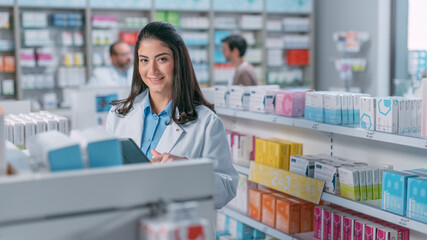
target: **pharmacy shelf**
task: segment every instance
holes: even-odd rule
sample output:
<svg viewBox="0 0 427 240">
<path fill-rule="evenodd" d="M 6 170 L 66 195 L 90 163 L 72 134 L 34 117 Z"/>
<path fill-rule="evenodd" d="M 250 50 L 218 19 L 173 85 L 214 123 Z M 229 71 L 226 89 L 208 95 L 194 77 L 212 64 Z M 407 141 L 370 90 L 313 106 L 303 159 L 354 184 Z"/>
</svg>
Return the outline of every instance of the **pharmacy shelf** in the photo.
<svg viewBox="0 0 427 240">
<path fill-rule="evenodd" d="M 249 175 L 250 171 L 248 167 L 237 164 L 234 163 L 233 165 L 237 172 L 242 174 L 250 176 Z"/>
<path fill-rule="evenodd" d="M 412 230 L 427 234 L 427 224 L 399 215 L 383 210 L 378 207 L 373 205 L 351 200 L 331 193 L 323 192 L 321 199 L 328 202 L 365 214 L 371 216 L 405 227 Z M 238 172 L 245 174 L 246 171 L 249 176 L 250 169 L 246 167 L 235 164 L 234 165 Z"/>
<path fill-rule="evenodd" d="M 391 143 L 399 145 L 423 149 L 427 149 L 427 138 L 415 137 L 374 131 L 361 129 L 354 125 L 344 126 L 321 123 L 308 120 L 301 118 L 297 118 L 285 117 L 272 114 L 267 114 L 233 109 L 217 107 L 215 109 L 219 115 L 252 120 L 289 126 L 293 126 L 307 129 L 311 129 L 324 132 L 336 134 L 377 141 L 387 143 Z"/>
<path fill-rule="evenodd" d="M 289 126 L 293 126 L 294 124 L 294 118 L 284 117 L 272 114 L 267 114 L 248 111 L 237 110 L 228 108 L 219 107 L 215 107 L 215 110 L 217 114 L 225 116 L 234 117 L 251 120 L 254 120 L 263 122 L 272 123 Z"/>
<path fill-rule="evenodd" d="M 330 193 L 324 192 L 321 199 L 346 208 L 368 215 L 384 220 L 388 222 L 393 223 L 424 234 L 427 234 L 427 224 L 399 215 L 388 212 L 377 207 L 348 199 Z"/>
<path fill-rule="evenodd" d="M 267 235 L 269 235 L 282 240 L 292 240 L 296 239 L 290 235 L 284 233 L 278 230 L 264 224 L 251 218 L 246 215 L 235 210 L 231 209 L 227 207 L 222 208 L 220 212 L 245 224 L 258 230 L 263 232 Z"/>
</svg>

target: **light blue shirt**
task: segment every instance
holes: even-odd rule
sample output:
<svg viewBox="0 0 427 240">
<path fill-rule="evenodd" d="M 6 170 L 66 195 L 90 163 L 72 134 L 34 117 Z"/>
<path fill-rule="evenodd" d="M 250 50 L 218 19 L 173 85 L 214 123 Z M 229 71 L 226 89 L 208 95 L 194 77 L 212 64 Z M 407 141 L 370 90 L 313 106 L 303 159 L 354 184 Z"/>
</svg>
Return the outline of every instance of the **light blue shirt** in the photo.
<svg viewBox="0 0 427 240">
<path fill-rule="evenodd" d="M 144 123 L 141 142 L 141 150 L 150 160 L 153 156 L 150 150 L 156 148 L 168 124 L 171 119 L 172 107 L 172 101 L 170 101 L 163 111 L 161 111 L 158 115 L 152 111 L 149 97 L 149 93 L 147 93 L 144 108 Z"/>
</svg>

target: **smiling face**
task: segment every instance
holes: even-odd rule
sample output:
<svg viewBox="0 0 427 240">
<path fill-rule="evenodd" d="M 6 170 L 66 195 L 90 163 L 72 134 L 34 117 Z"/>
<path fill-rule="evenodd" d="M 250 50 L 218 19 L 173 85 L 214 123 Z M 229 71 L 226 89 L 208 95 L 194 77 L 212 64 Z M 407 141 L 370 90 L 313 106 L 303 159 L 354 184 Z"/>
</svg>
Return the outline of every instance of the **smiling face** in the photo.
<svg viewBox="0 0 427 240">
<path fill-rule="evenodd" d="M 138 60 L 139 62 L 138 67 L 140 75 L 143 81 L 148 86 L 151 97 L 162 98 L 167 98 L 170 100 L 172 96 L 172 91 L 174 75 L 174 58 L 172 50 L 162 41 L 155 39 L 145 39 L 140 44 L 138 50 Z"/>
</svg>

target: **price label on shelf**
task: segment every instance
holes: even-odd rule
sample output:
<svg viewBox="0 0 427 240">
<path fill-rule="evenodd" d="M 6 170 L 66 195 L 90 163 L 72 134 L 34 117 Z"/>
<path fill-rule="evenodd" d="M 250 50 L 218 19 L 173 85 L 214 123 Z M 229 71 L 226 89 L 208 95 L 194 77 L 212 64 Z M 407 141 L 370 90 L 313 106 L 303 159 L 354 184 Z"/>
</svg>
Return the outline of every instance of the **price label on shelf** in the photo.
<svg viewBox="0 0 427 240">
<path fill-rule="evenodd" d="M 312 128 L 313 129 L 317 130 L 319 126 L 319 124 L 320 123 L 317 122 L 313 123 Z"/>
<path fill-rule="evenodd" d="M 293 173 L 280 169 L 255 162 L 252 162 L 250 168 L 250 173 L 249 180 L 274 189 L 297 197 L 314 203 L 319 203 L 324 186 L 324 182 L 316 179 L 310 178 L 297 174 Z"/>
<path fill-rule="evenodd" d="M 366 134 L 366 138 L 372 139 L 374 136 L 375 132 L 373 131 L 367 131 Z"/>
<path fill-rule="evenodd" d="M 408 226 L 408 225 L 410 222 L 410 220 L 406 218 L 402 218 L 399 220 L 399 224 L 402 226 Z"/>
</svg>

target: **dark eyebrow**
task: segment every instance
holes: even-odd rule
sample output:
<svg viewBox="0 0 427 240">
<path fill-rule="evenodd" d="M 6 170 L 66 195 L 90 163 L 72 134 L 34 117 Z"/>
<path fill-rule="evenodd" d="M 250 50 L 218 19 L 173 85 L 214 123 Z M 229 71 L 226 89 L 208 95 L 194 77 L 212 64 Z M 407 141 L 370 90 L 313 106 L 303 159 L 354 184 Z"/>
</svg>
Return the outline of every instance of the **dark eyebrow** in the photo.
<svg viewBox="0 0 427 240">
<path fill-rule="evenodd" d="M 156 58 L 163 55 L 169 55 L 170 57 L 171 54 L 164 52 L 166 53 L 161 53 L 156 55 L 155 58 Z M 147 58 L 149 57 L 140 54 L 140 55 L 137 56 L 139 57 Z"/>
</svg>

